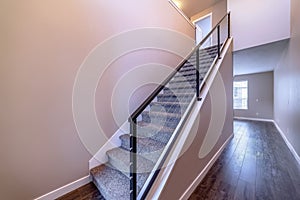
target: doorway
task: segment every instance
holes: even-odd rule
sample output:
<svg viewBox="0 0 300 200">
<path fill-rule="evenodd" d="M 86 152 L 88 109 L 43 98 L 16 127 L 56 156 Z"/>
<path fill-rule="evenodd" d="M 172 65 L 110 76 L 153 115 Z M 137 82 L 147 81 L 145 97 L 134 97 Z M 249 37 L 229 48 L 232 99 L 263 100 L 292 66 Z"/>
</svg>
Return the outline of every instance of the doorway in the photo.
<svg viewBox="0 0 300 200">
<path fill-rule="evenodd" d="M 207 34 L 211 31 L 212 27 L 212 13 L 209 13 L 209 14 L 202 17 L 198 19 L 193 22 L 195 24 L 196 28 L 196 45 L 198 45 Z M 209 38 L 202 47 L 206 47 L 211 46 L 212 42 L 212 38 Z"/>
</svg>

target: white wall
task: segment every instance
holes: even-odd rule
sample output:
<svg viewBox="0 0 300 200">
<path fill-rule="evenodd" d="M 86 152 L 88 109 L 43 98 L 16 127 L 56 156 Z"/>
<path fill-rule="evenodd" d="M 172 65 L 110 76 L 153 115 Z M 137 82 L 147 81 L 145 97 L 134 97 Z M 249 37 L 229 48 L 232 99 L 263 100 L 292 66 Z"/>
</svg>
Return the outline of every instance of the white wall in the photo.
<svg viewBox="0 0 300 200">
<path fill-rule="evenodd" d="M 232 34 L 234 38 L 234 51 L 268 43 L 288 38 L 290 37 L 290 0 L 263 0 L 265 1 L 257 0 L 228 0 L 228 10 L 231 11 L 231 22 Z"/>
<path fill-rule="evenodd" d="M 209 33 L 212 28 L 212 17 L 213 16 L 209 15 L 207 16 L 202 19 L 201 19 L 195 23 L 200 29 L 201 30 L 196 29 L 196 40 L 197 44 Z"/>
</svg>

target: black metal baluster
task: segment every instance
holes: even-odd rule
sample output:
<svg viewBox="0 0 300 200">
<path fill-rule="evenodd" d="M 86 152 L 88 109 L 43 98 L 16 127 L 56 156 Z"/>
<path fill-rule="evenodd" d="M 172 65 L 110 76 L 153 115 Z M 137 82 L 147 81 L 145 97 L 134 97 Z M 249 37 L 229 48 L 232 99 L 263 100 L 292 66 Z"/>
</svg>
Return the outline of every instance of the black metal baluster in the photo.
<svg viewBox="0 0 300 200">
<path fill-rule="evenodd" d="M 131 119 L 130 122 L 130 199 L 132 200 L 136 200 L 137 198 L 137 154 L 136 156 L 137 150 L 137 135 L 136 130 L 137 132 L 136 124 L 137 120 L 135 119 Z"/>
<path fill-rule="evenodd" d="M 200 66 L 199 57 L 199 47 L 196 52 L 196 90 L 197 100 L 199 101 L 201 100 L 200 95 L 199 86 L 200 88 L 200 82 L 199 84 L 200 80 L 200 76 L 199 71 L 200 67 L 199 64 Z"/>
<path fill-rule="evenodd" d="M 218 44 L 218 58 L 222 57 L 220 55 L 220 47 L 221 49 L 220 44 L 220 25 L 218 25 L 217 28 L 217 36 L 218 42 L 217 40 Z"/>
<path fill-rule="evenodd" d="M 228 19 L 228 37 L 229 39 L 231 34 L 230 25 L 230 13 L 227 13 L 218 23 L 202 40 L 184 60 L 177 66 L 176 70 L 169 75 L 148 97 L 132 114 L 129 118 L 130 126 L 130 200 L 136 200 L 138 195 L 137 188 L 137 154 L 136 156 L 137 150 L 137 119 L 138 117 L 152 101 L 165 87 L 181 68 L 185 66 L 185 65 L 194 53 L 196 53 L 196 96 L 198 101 L 201 101 L 200 94 L 201 93 L 200 86 L 200 57 L 200 47 L 204 45 L 207 40 L 211 37 L 215 35 L 217 30 L 218 42 L 217 46 L 218 48 L 218 59 L 221 56 L 220 25 L 227 17 Z M 151 188 L 155 180 L 158 175 L 160 167 L 158 167 L 150 178 L 149 184 L 144 188 L 146 189 L 141 190 L 141 199 L 145 199 Z M 205 84 L 205 80 L 202 80 L 201 89 L 203 89 Z M 162 159 L 158 166 L 163 166 L 164 160 L 166 159 Z M 226 39 L 224 43 L 225 45 Z"/>
<path fill-rule="evenodd" d="M 231 26 L 230 28 L 231 25 L 230 16 L 231 16 L 229 11 L 228 16 L 228 38 L 230 38 L 231 34 Z"/>
</svg>

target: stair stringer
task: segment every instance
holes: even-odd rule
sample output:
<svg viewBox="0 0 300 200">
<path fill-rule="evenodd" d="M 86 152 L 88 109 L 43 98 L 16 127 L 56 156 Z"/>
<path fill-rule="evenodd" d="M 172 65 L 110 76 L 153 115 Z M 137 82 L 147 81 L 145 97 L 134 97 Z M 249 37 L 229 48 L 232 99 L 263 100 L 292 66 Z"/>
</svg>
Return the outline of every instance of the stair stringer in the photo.
<svg viewBox="0 0 300 200">
<path fill-rule="evenodd" d="M 107 151 L 117 147 L 121 146 L 121 141 L 119 138 L 120 136 L 128 133 L 129 131 L 129 122 L 124 122 L 123 124 L 113 135 L 98 151 L 89 161 L 89 170 L 90 170 L 95 167 L 105 163 L 108 161 L 108 158 L 106 154 Z"/>
<path fill-rule="evenodd" d="M 209 94 L 209 90 L 214 82 L 217 75 L 222 65 L 223 60 L 227 52 L 231 47 L 233 38 L 230 38 L 226 43 L 223 50 L 221 54 L 221 58 L 217 60 L 215 64 L 205 82 L 205 84 L 199 96 L 203 99 L 200 101 L 196 101 L 187 112 L 189 114 L 187 117 L 186 122 L 178 132 L 178 136 L 165 161 L 163 166 L 160 171 L 151 188 L 146 198 L 147 199 L 159 199 L 172 172 L 177 160 L 185 151 L 189 146 L 189 142 L 192 142 L 190 138 L 194 138 L 191 134 L 196 134 L 200 118 L 200 111 L 205 100 Z M 140 195 L 138 199 L 142 199 Z"/>
<path fill-rule="evenodd" d="M 190 133 L 193 128 L 193 126 L 196 121 L 204 100 L 208 94 L 209 89 L 212 84 L 215 77 L 222 62 L 222 59 L 217 59 L 214 62 L 214 68 L 209 72 L 210 74 L 207 78 L 204 85 L 203 89 L 200 94 L 203 100 L 199 102 L 195 100 L 195 97 L 186 112 L 185 116 L 182 117 L 186 119 L 182 123 L 178 125 L 179 129 L 172 134 L 176 135 L 175 142 L 171 151 L 167 153 L 167 158 L 160 172 L 158 177 L 155 181 L 146 199 L 157 199 L 161 193 L 171 173 L 177 159 L 186 146 L 187 138 L 191 135 Z M 118 138 L 122 135 L 129 133 L 129 123 L 125 122 L 115 133 L 103 146 L 93 157 L 89 162 L 89 169 L 91 169 L 102 164 L 108 163 L 108 158 L 106 154 L 107 151 L 121 146 L 121 140 Z M 222 58 L 227 51 L 228 43 L 231 43 L 231 39 L 225 46 L 221 56 Z M 143 193 L 143 189 L 142 187 L 140 194 L 141 196 Z M 145 187 L 149 181 L 149 180 L 145 182 Z M 165 151 L 161 154 L 164 155 Z M 157 99 L 153 100 L 157 102 Z M 186 120 L 189 123 L 185 123 Z M 151 172 L 155 174 L 155 171 Z M 158 159 L 162 160 L 163 158 Z M 171 138 L 171 140 L 175 138 Z M 137 199 L 141 199 L 140 197 Z M 156 167 L 153 168 L 156 169 Z"/>
</svg>

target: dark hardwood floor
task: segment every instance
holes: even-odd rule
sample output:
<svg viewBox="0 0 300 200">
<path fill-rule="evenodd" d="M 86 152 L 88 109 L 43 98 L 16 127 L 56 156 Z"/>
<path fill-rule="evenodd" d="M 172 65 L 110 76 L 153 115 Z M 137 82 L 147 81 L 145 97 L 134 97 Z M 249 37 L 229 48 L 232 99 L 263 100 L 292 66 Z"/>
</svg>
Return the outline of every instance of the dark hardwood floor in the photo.
<svg viewBox="0 0 300 200">
<path fill-rule="evenodd" d="M 95 185 L 91 182 L 91 183 L 85 185 L 63 196 L 55 200 L 105 200 L 101 195 Z"/>
<path fill-rule="evenodd" d="M 235 119 L 234 126 L 234 137 L 197 188 L 189 198 L 191 200 L 218 199 L 229 199 L 246 200 L 250 199 L 273 200 L 300 200 L 300 168 L 296 161 L 283 140 L 273 123 L 269 122 L 241 121 Z"/>
<path fill-rule="evenodd" d="M 273 124 L 269 122 L 261 122 L 234 120 L 234 137 L 230 142 L 201 183 L 197 187 L 189 199 L 194 200 L 214 199 L 219 200 L 227 199 L 242 200 L 254 199 L 269 200 L 300 200 L 300 168 L 296 161 Z M 91 183 L 82 187 L 59 198 L 59 200 L 101 200 L 105 199 L 99 193 L 94 185 Z"/>
</svg>

